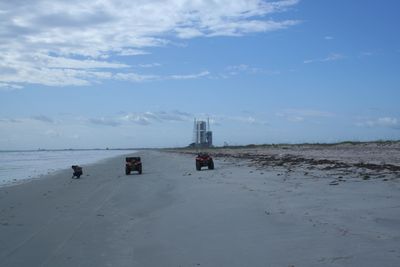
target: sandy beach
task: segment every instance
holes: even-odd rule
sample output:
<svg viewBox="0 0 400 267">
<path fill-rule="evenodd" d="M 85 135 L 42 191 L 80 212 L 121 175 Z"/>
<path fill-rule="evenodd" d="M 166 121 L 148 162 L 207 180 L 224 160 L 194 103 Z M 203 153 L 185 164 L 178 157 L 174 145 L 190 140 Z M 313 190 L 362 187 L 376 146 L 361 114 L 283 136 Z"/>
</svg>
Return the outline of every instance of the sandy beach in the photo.
<svg viewBox="0 0 400 267">
<path fill-rule="evenodd" d="M 366 149 L 339 147 L 328 150 L 316 147 L 295 149 L 294 147 L 269 149 L 251 148 L 230 151 L 226 150 L 211 151 L 215 157 L 215 170 L 196 171 L 192 151 L 167 152 L 146 150 L 135 153 L 143 158 L 143 174 L 126 176 L 124 172 L 124 157 L 120 156 L 100 163 L 84 166 L 84 174 L 81 179 L 71 179 L 71 170 L 65 170 L 23 184 L 0 188 L 0 266 L 186 266 L 376 266 L 400 266 L 400 217 L 399 150 L 396 145 L 384 148 Z"/>
</svg>

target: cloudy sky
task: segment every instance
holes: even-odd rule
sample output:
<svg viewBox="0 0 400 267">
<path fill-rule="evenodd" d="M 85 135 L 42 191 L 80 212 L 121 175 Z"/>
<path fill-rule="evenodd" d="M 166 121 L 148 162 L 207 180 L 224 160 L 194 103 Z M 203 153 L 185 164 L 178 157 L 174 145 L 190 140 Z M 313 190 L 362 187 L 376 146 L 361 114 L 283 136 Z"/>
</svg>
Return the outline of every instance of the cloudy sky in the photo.
<svg viewBox="0 0 400 267">
<path fill-rule="evenodd" d="M 16 0 L 10 1 L 0 0 L 0 149 L 139 147 L 182 146 L 192 142 L 193 119 L 209 117 L 216 144 L 327 142 L 350 140 L 400 139 L 400 36 L 398 32 L 400 3 L 396 0 L 346 0 L 324 1 L 292 0 L 203 0 L 192 1 L 176 0 Z"/>
</svg>

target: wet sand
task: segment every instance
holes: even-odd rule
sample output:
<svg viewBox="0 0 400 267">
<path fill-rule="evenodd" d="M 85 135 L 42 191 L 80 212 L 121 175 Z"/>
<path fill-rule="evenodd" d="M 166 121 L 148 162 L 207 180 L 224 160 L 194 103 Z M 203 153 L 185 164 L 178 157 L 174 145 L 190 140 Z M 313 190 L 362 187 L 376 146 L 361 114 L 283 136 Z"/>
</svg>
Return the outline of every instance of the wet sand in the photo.
<svg viewBox="0 0 400 267">
<path fill-rule="evenodd" d="M 120 157 L 84 167 L 84 174 L 81 179 L 71 179 L 71 170 L 61 171 L 43 178 L 19 185 L 0 188 L 0 266 L 372 266 L 398 266 L 400 259 L 400 186 L 396 171 L 385 170 L 389 178 L 377 178 L 365 179 L 356 172 L 344 172 L 341 178 L 327 174 L 323 168 L 307 169 L 308 164 L 264 165 L 253 158 L 221 155 L 215 159 L 215 170 L 196 171 L 193 155 L 152 151 L 138 152 L 143 162 L 143 174 L 125 176 L 124 171 L 124 158 Z M 330 185 L 333 181 L 340 181 L 334 185 Z"/>
</svg>

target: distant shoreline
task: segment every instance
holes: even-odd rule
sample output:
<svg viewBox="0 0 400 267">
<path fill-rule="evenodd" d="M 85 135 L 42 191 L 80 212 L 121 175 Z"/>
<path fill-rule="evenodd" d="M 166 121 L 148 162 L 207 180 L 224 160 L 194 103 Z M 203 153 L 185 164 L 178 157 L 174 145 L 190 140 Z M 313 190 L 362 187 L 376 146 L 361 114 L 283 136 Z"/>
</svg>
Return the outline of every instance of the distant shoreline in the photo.
<svg viewBox="0 0 400 267">
<path fill-rule="evenodd" d="M 106 149 L 94 148 L 92 149 L 39 149 L 33 150 L 35 149 L 19 150 L 0 150 L 0 154 L 2 152 L 39 152 L 44 151 L 42 152 L 49 151 L 91 151 L 122 151 L 141 150 L 146 150 L 146 148 L 114 148 Z"/>
<path fill-rule="evenodd" d="M 202 148 L 204 147 L 190 147 L 164 148 L 167 149 L 189 149 L 187 150 L 207 149 L 211 150 L 218 149 L 232 149 L 251 148 L 274 147 L 282 147 L 286 146 L 290 147 L 303 146 L 327 146 L 350 145 L 363 145 L 372 144 L 385 145 L 400 144 L 400 140 L 378 140 L 374 141 L 343 141 L 331 143 L 328 142 L 324 143 L 314 142 L 316 143 L 273 143 L 257 144 L 235 145 L 218 146 L 208 147 Z"/>
<path fill-rule="evenodd" d="M 138 150 L 110 150 L 61 150 L 21 151 L 1 152 L 0 165 L 0 187 L 10 185 L 22 183 L 34 179 L 41 178 L 46 175 L 64 169 L 70 169 L 72 165 L 88 166 L 88 165 L 97 163 L 110 158 L 136 153 Z"/>
<path fill-rule="evenodd" d="M 329 143 L 330 142 L 323 143 L 316 142 L 312 143 L 276 143 L 254 144 L 232 145 L 227 145 L 215 146 L 208 148 L 201 148 L 204 149 L 223 149 L 230 148 L 228 149 L 245 148 L 252 148 L 269 147 L 292 146 L 327 146 L 346 145 L 344 144 L 352 145 L 375 144 L 387 145 L 400 143 L 400 140 L 377 140 L 373 141 L 344 141 Z M 151 147 L 129 148 L 67 148 L 45 149 L 40 148 L 36 149 L 26 149 L 4 150 L 0 149 L 0 152 L 26 152 L 49 151 L 88 151 L 123 150 L 155 150 L 186 149 L 190 149 L 195 150 L 200 148 L 185 146 L 179 147 Z"/>
</svg>

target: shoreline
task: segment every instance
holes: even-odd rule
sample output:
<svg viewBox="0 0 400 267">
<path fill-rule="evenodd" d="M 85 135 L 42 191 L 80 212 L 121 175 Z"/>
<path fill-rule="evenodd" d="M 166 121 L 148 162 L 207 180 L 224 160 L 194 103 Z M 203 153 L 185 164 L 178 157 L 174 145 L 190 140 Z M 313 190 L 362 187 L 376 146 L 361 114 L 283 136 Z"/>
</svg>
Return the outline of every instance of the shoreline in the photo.
<svg viewBox="0 0 400 267">
<path fill-rule="evenodd" d="M 27 158 L 28 161 L 37 161 L 38 167 L 34 167 L 31 162 L 28 166 L 19 165 L 21 166 L 13 166 L 8 162 L 9 167 L 18 168 L 15 173 L 19 174 L 17 175 L 12 173 L 10 174 L 3 174 L 3 180 L 0 184 L 0 188 L 5 187 L 17 185 L 28 182 L 32 180 L 42 179 L 43 177 L 65 170 L 69 170 L 71 165 L 78 164 L 84 167 L 93 164 L 101 163 L 102 161 L 110 159 L 116 157 L 127 155 L 137 152 L 137 150 L 130 150 L 123 154 L 107 155 L 103 155 L 103 157 L 98 158 L 98 156 L 94 157 L 96 155 L 90 155 L 95 158 L 86 159 L 88 158 L 83 159 L 81 155 L 66 155 L 70 157 L 75 156 L 75 158 L 65 159 L 61 165 L 60 162 L 57 162 L 58 158 L 51 158 L 46 164 L 47 168 L 42 165 L 44 160 L 37 158 Z M 69 150 L 56 150 L 52 151 L 48 150 L 49 151 L 39 151 L 45 153 L 50 152 L 72 152 Z M 88 150 L 75 150 L 78 151 L 90 151 Z M 26 173 L 26 174 L 21 177 L 21 173 Z M 16 153 L 17 156 L 19 152 L 9 152 L 12 153 Z M 38 152 L 38 151 L 29 151 L 33 153 Z M 78 157 L 79 162 L 75 162 L 77 161 L 76 157 Z M 56 166 L 51 164 L 57 163 Z M 97 150 L 89 150 L 92 151 L 99 151 Z M 79 160 L 79 157 L 82 158 L 82 160 Z M 21 159 L 17 161 L 22 162 Z M 52 165 L 52 168 L 48 167 Z M 109 150 L 103 150 L 106 151 L 111 151 Z"/>
</svg>

